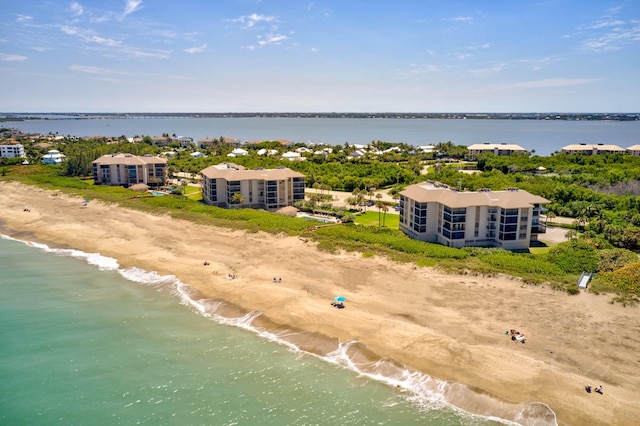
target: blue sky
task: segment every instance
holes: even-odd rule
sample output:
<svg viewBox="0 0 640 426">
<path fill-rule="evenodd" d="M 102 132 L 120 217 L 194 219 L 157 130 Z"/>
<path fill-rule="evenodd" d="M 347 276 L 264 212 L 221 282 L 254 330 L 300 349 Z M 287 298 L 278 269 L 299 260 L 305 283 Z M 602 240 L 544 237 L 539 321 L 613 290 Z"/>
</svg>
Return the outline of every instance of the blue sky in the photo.
<svg viewBox="0 0 640 426">
<path fill-rule="evenodd" d="M 640 112 L 640 0 L 613 1 L 571 0 L 414 1 L 336 0 L 291 1 L 265 0 L 36 0 L 4 1 L 0 18 L 0 111 L 42 112 L 418 112 Z"/>
</svg>

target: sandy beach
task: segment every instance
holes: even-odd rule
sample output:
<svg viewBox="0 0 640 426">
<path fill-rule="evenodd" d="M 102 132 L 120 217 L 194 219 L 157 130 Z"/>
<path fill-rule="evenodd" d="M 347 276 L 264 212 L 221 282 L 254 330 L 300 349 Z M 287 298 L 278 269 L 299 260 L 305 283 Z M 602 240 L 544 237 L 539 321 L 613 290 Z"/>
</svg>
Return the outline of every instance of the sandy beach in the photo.
<svg viewBox="0 0 640 426">
<path fill-rule="evenodd" d="M 382 258 L 364 258 L 356 253 L 331 254 L 318 251 L 312 243 L 298 238 L 213 228 L 91 201 L 85 208 L 80 198 L 3 181 L 0 185 L 0 233 L 20 239 L 43 242 L 50 245 L 100 253 L 117 259 L 122 268 L 137 267 L 177 277 L 207 297 L 225 301 L 226 314 L 239 316 L 251 311 L 262 312 L 254 324 L 283 334 L 303 349 L 323 354 L 335 349 L 339 342 L 357 341 L 352 354 L 366 361 L 386 358 L 439 379 L 467 385 L 449 387 L 448 399 L 467 411 L 510 419 L 525 405 L 538 401 L 552 409 L 561 425 L 634 425 L 640 417 L 640 308 L 610 304 L 610 296 L 585 293 L 572 296 L 541 286 L 528 286 L 512 278 L 444 274 L 434 269 L 394 263 Z M 515 342 L 503 333 L 514 328 L 526 335 L 526 344 Z M 346 309 L 335 309 L 329 304 L 336 294 L 347 297 Z M 584 385 L 603 386 L 603 394 L 585 393 Z M 273 277 L 282 278 L 282 283 L 273 283 Z"/>
</svg>

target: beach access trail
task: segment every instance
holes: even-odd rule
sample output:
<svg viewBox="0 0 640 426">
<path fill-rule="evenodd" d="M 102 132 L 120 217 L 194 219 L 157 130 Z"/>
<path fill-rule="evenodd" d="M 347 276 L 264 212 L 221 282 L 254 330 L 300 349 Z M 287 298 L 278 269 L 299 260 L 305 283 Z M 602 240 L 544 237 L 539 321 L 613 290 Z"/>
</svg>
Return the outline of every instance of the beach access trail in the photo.
<svg viewBox="0 0 640 426">
<path fill-rule="evenodd" d="M 336 342 L 357 341 L 366 346 L 368 357 L 386 357 L 439 379 L 470 385 L 466 393 L 447 395 L 451 401 L 469 411 L 508 418 L 516 404 L 538 402 L 546 404 L 556 413 L 559 424 L 585 425 L 589 424 L 632 425 L 640 418 L 640 308 L 609 304 L 610 296 L 585 293 L 573 296 L 541 286 L 526 285 L 513 278 L 444 274 L 435 269 L 395 263 L 379 257 L 366 258 L 356 253 L 332 254 L 318 251 L 312 242 L 296 238 L 202 226 L 160 215 L 149 214 L 92 201 L 84 208 L 81 198 L 4 181 L 0 185 L 0 233 L 16 238 L 105 255 L 117 259 L 121 268 L 138 267 L 165 275 L 174 275 L 207 297 L 229 302 L 223 314 L 239 316 L 250 311 L 261 311 L 258 324 L 273 331 L 295 330 L 293 339 L 302 349 L 322 353 L 335 349 Z M 526 345 L 513 341 L 503 333 L 514 328 L 526 335 Z M 329 304 L 337 294 L 347 298 L 346 309 L 335 309 Z M 585 384 L 603 385 L 604 395 L 584 392 Z M 281 283 L 273 283 L 273 277 L 283 278 Z"/>
</svg>

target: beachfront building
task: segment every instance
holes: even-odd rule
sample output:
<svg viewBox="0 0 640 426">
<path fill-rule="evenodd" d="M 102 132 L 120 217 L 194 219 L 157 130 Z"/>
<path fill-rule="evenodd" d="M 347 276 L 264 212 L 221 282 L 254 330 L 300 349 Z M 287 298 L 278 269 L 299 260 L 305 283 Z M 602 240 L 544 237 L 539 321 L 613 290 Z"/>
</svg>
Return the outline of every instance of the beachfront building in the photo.
<svg viewBox="0 0 640 426">
<path fill-rule="evenodd" d="M 544 211 L 543 204 L 550 203 L 546 199 L 515 188 L 510 188 L 503 191 L 493 191 L 486 189 L 474 192 L 466 191 L 458 191 L 443 184 L 429 181 L 409 186 L 400 193 L 400 230 L 411 238 L 428 242 L 435 242 L 451 247 L 480 246 L 499 247 L 510 250 L 527 249 L 532 241 L 537 241 L 538 234 L 545 233 L 546 225 L 542 212 Z"/>
<path fill-rule="evenodd" d="M 44 164 L 55 165 L 60 165 L 64 160 L 66 156 L 59 151 L 54 149 L 55 150 L 49 150 L 42 158 Z"/>
<path fill-rule="evenodd" d="M 292 206 L 294 202 L 304 200 L 304 175 L 283 167 L 275 169 L 260 169 L 248 170 L 241 166 L 229 162 L 211 166 L 201 171 L 202 181 L 203 200 L 207 204 L 225 208 L 235 207 L 261 209 L 273 211 L 286 206 Z"/>
<path fill-rule="evenodd" d="M 523 154 L 527 152 L 525 149 L 520 146 L 515 144 L 499 143 L 483 143 L 481 144 L 473 144 L 467 148 L 468 152 L 468 157 L 471 159 L 475 159 L 479 155 L 486 153 L 491 153 L 497 156 L 509 156 L 513 154 Z"/>
<path fill-rule="evenodd" d="M 634 145 L 627 148 L 627 153 L 631 155 L 638 156 L 640 156 L 640 144 L 636 145 Z"/>
<path fill-rule="evenodd" d="M 197 148 L 203 149 L 214 146 L 228 144 L 236 147 L 240 145 L 240 140 L 236 138 L 228 137 L 221 137 L 219 138 L 202 138 L 197 140 L 196 144 Z"/>
<path fill-rule="evenodd" d="M 166 184 L 168 175 L 167 159 L 151 155 L 137 156 L 130 154 L 107 154 L 93 161 L 93 172 L 94 182 L 96 185 L 129 186 L 140 183 L 146 184 L 150 186 L 161 186 Z"/>
<path fill-rule="evenodd" d="M 0 158 L 25 158 L 25 152 L 24 147 L 22 144 L 15 142 L 0 144 Z"/>
<path fill-rule="evenodd" d="M 579 144 L 574 144 L 566 146 L 562 148 L 562 152 L 573 154 L 573 153 L 589 155 L 607 154 L 616 153 L 625 153 L 626 150 L 616 145 L 606 144 L 591 144 L 581 143 Z"/>
</svg>

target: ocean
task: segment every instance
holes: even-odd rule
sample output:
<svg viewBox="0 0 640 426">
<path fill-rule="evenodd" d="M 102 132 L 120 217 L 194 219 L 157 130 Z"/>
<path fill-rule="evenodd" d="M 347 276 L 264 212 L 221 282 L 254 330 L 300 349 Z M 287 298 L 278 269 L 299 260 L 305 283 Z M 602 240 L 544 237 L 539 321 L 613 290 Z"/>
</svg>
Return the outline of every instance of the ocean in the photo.
<svg viewBox="0 0 640 426">
<path fill-rule="evenodd" d="M 216 315 L 217 304 L 201 298 L 186 284 L 174 278 L 135 268 L 121 269 L 114 259 L 69 249 L 53 249 L 44 245 L 3 236 L 0 240 L 0 333 L 2 340 L 0 363 L 0 425 L 125 425 L 138 424 L 163 425 L 462 425 L 517 424 L 499 419 L 468 414 L 446 403 L 442 394 L 447 385 L 415 372 L 403 371 L 394 377 L 359 372 L 347 355 L 346 346 L 324 357 L 310 354 L 253 327 L 251 322 L 260 313 L 252 313 L 240 318 L 226 318 Z"/>
<path fill-rule="evenodd" d="M 25 132 L 66 135 L 81 137 L 96 136 L 159 136 L 165 133 L 191 137 L 195 140 L 206 137 L 217 138 L 221 136 L 235 138 L 244 141 L 286 139 L 294 142 L 317 143 L 326 143 L 330 145 L 357 144 L 367 145 L 373 141 L 402 142 L 415 146 L 420 146 L 450 141 L 455 144 L 467 146 L 478 143 L 507 143 L 519 145 L 525 149 L 544 156 L 561 150 L 563 146 L 580 143 L 595 143 L 612 144 L 627 148 L 640 143 L 640 121 L 589 121 L 533 120 L 433 119 L 297 118 L 252 117 L 213 118 L 155 118 L 143 117 L 123 119 L 96 119 L 34 120 L 2 123 L 2 127 L 16 127 Z"/>
</svg>

